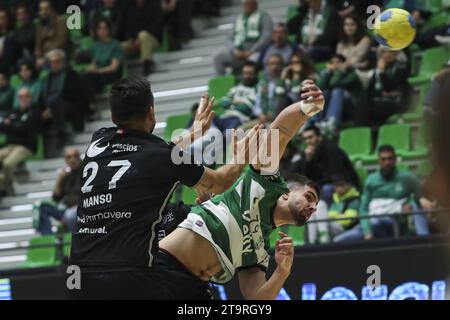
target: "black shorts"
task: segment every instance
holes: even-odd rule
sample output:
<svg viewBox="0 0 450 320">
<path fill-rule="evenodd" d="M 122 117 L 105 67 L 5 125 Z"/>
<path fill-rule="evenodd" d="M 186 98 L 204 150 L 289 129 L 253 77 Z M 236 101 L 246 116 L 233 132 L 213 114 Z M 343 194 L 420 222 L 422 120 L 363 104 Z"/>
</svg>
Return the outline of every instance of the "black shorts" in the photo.
<svg viewBox="0 0 450 320">
<path fill-rule="evenodd" d="M 162 284 L 160 275 L 152 268 L 133 269 L 91 268 L 81 270 L 81 289 L 67 290 L 67 295 L 69 299 L 84 300 L 126 300 L 131 299 L 135 300 L 168 299 L 168 293 Z"/>
<path fill-rule="evenodd" d="M 155 256 L 153 265 L 158 272 L 165 289 L 166 298 L 172 300 L 210 300 L 214 298 L 211 291 L 211 287 L 209 283 L 201 280 L 191 273 L 174 257 L 169 253 L 160 249 L 158 253 Z"/>
</svg>

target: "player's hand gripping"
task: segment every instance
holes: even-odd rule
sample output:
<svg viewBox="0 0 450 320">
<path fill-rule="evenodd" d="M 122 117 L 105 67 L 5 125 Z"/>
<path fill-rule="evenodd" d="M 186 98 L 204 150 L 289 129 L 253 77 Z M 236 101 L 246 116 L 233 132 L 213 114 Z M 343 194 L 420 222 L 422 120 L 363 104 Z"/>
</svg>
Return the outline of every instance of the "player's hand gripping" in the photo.
<svg viewBox="0 0 450 320">
<path fill-rule="evenodd" d="M 290 274 L 294 256 L 294 248 L 293 239 L 283 232 L 279 232 L 281 239 L 276 241 L 275 255 L 275 259 L 277 266 L 277 271 L 287 277 Z"/>
<path fill-rule="evenodd" d="M 302 92 L 301 96 L 302 100 L 300 109 L 306 116 L 310 118 L 319 112 L 323 111 L 325 102 L 322 90 L 317 86 L 313 80 L 305 80 L 302 84 Z"/>
</svg>

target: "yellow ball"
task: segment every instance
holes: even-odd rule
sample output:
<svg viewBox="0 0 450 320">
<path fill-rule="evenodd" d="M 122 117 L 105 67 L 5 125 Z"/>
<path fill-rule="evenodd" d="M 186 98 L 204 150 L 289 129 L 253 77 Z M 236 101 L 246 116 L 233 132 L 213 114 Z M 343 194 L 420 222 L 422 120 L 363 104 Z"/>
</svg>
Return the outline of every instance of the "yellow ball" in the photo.
<svg viewBox="0 0 450 320">
<path fill-rule="evenodd" d="M 409 46 L 414 41 L 416 34 L 416 26 L 413 18 L 410 13 L 402 9 L 395 8 L 391 9 L 387 9 L 377 18 L 374 31 L 375 39 L 382 45 L 388 47 L 393 50 L 401 50 Z"/>
</svg>

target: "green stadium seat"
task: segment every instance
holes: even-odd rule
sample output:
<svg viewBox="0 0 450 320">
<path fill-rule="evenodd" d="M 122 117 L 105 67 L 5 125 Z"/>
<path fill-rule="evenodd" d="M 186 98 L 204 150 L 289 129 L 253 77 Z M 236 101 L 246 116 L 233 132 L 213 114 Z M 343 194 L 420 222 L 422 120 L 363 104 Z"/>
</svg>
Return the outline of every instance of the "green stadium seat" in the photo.
<svg viewBox="0 0 450 320">
<path fill-rule="evenodd" d="M 305 243 L 305 238 L 304 227 L 301 227 L 290 225 L 288 228 L 287 232 L 288 236 L 293 238 L 294 244 L 294 246 L 303 246 Z"/>
<path fill-rule="evenodd" d="M 432 165 L 431 161 L 427 160 L 423 161 L 418 165 L 418 166 L 416 170 L 416 175 L 423 178 L 424 177 L 428 176 L 432 171 Z"/>
<path fill-rule="evenodd" d="M 154 50 L 156 51 L 154 52 L 162 53 L 166 53 L 170 51 L 169 44 L 169 37 L 168 32 L 165 28 L 163 32 L 163 38 L 162 42 L 158 48 Z"/>
<path fill-rule="evenodd" d="M 449 21 L 449 13 L 445 11 L 441 11 L 443 12 L 438 12 L 432 15 L 425 23 L 421 31 L 422 34 L 427 32 L 435 28 L 442 27 L 440 26 L 445 26 Z"/>
<path fill-rule="evenodd" d="M 444 8 L 442 1 L 443 0 L 429 0 L 427 1 L 426 2 L 426 8 L 434 13 L 436 13 L 440 11 Z"/>
<path fill-rule="evenodd" d="M 399 164 L 398 162 L 396 166 L 399 171 L 409 171 L 409 167 L 406 163 L 400 162 Z"/>
<path fill-rule="evenodd" d="M 403 159 L 406 160 L 413 160 L 424 159 L 428 154 L 428 145 L 429 137 L 426 125 L 422 124 L 419 129 L 417 136 L 416 141 L 413 146 L 412 151 L 403 154 Z"/>
<path fill-rule="evenodd" d="M 231 88 L 235 85 L 235 77 L 232 75 L 226 75 L 224 76 L 219 76 L 209 80 L 208 86 L 208 90 L 210 97 L 215 97 L 216 101 L 226 96 Z"/>
<path fill-rule="evenodd" d="M 42 134 L 39 134 L 37 140 L 37 146 L 36 153 L 29 157 L 27 160 L 44 160 L 45 158 L 45 153 L 44 138 Z"/>
<path fill-rule="evenodd" d="M 286 21 L 288 21 L 294 17 L 298 14 L 298 9 L 299 9 L 298 5 L 289 5 L 286 16 Z"/>
<path fill-rule="evenodd" d="M 59 264 L 59 259 L 57 259 L 56 238 L 54 235 L 48 235 L 36 237 L 30 240 L 29 244 L 30 246 L 41 245 L 49 245 L 48 247 L 36 248 L 32 248 L 28 249 L 27 253 L 27 257 L 26 261 L 23 266 L 27 268 L 45 267 L 54 266 Z"/>
<path fill-rule="evenodd" d="M 358 175 L 361 187 L 362 185 L 363 187 L 368 176 L 368 169 L 365 167 L 358 167 L 354 169 Z"/>
<path fill-rule="evenodd" d="M 450 55 L 450 50 L 445 47 L 439 47 L 435 48 L 432 48 L 424 51 L 420 71 L 418 76 L 408 78 L 408 82 L 412 85 L 420 85 L 431 82 L 433 74 L 441 69 L 443 65 L 447 63 L 449 59 Z"/>
<path fill-rule="evenodd" d="M 363 127 L 361 128 L 355 128 L 343 130 L 341 131 L 339 139 L 339 144 L 340 148 L 344 150 L 352 161 L 358 161 L 361 157 L 368 156 L 371 152 L 372 145 L 371 138 L 371 133 L 370 128 Z"/>
<path fill-rule="evenodd" d="M 63 242 L 67 244 L 64 244 L 63 247 L 63 256 L 65 257 L 69 257 L 70 253 L 72 238 L 72 233 L 65 233 L 63 237 Z"/>
<path fill-rule="evenodd" d="M 385 125 L 380 128 L 379 133 L 377 148 L 382 145 L 388 144 L 393 146 L 395 148 L 398 155 L 402 156 L 409 152 L 410 152 L 411 141 L 410 136 L 410 127 L 405 124 L 388 124 L 390 125 Z M 363 164 L 371 164 L 376 162 L 378 158 L 376 151 L 373 154 L 366 156 L 359 157 Z"/>
<path fill-rule="evenodd" d="M 164 132 L 164 139 L 168 142 L 171 138 L 172 133 L 177 129 L 185 129 L 188 124 L 191 118 L 191 114 L 181 114 L 177 115 L 169 116 L 166 121 L 166 126 Z"/>
<path fill-rule="evenodd" d="M 186 204 L 190 205 L 194 205 L 195 203 L 195 199 L 197 198 L 197 194 L 195 190 L 186 186 L 183 186 L 182 193 L 182 201 Z"/>
<path fill-rule="evenodd" d="M 23 81 L 22 80 L 18 74 L 15 74 L 11 76 L 10 80 L 10 84 L 11 88 L 15 89 L 19 89 L 17 88 L 21 87 Z"/>
<path fill-rule="evenodd" d="M 398 154 L 404 153 L 410 151 L 411 144 L 410 133 L 410 126 L 403 124 L 396 124 L 392 125 L 383 125 L 380 129 L 377 147 L 385 144 L 389 144 L 393 146 Z"/>
<path fill-rule="evenodd" d="M 315 64 L 315 68 L 317 73 L 321 73 L 322 71 L 326 69 L 328 62 L 321 62 L 323 63 L 319 63 Z"/>
<path fill-rule="evenodd" d="M 423 116 L 424 102 L 427 95 L 431 87 L 431 83 L 425 83 L 420 86 L 418 99 L 414 99 L 413 103 L 410 109 L 407 113 L 396 114 L 390 117 L 387 121 L 388 124 L 399 123 L 399 124 L 406 123 L 414 123 L 421 122 Z"/>
</svg>

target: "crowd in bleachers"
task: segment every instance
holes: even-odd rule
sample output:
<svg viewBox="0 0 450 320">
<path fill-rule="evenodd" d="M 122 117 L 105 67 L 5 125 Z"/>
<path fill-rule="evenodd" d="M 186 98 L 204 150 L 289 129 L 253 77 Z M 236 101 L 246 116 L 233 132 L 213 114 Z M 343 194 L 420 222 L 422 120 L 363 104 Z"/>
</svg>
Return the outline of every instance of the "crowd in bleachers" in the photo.
<svg viewBox="0 0 450 320">
<path fill-rule="evenodd" d="M 443 65 L 450 60 L 449 50 L 441 44 L 447 41 L 449 9 L 443 6 L 444 1 L 349 1 L 303 0 L 289 8 L 285 21 L 273 21 L 269 13 L 258 9 L 258 0 L 242 0 L 242 12 L 235 21 L 229 44 L 217 51 L 212 60 L 218 78 L 210 80 L 210 94 L 217 97 L 214 127 L 224 132 L 232 128 L 248 128 L 257 123 L 269 124 L 286 105 L 299 100 L 302 81 L 314 78 L 326 95 L 325 111 L 312 119 L 285 152 L 280 169 L 284 176 L 301 172 L 321 184 L 323 197 L 314 219 L 337 219 L 333 222 L 309 223 L 306 238 L 311 243 L 392 237 L 396 234 L 425 235 L 436 232 L 435 226 L 444 224 L 434 216 L 424 214 L 440 207 L 423 186 L 428 172 L 430 150 L 423 133 L 427 123 L 422 123 L 423 114 L 433 114 L 442 79 L 450 76 L 449 67 Z M 75 131 L 82 131 L 84 122 L 91 112 L 89 104 L 96 94 L 126 73 L 125 58 L 139 58 L 143 63 L 144 74 L 150 73 L 155 65 L 152 56 L 157 47 L 168 43 L 169 49 L 176 50 L 193 37 L 189 11 L 193 3 L 207 15 L 219 15 L 220 4 L 214 1 L 131 1 L 129 6 L 121 7 L 121 1 L 105 0 L 84 3 L 84 26 L 81 34 L 67 32 L 64 45 L 52 45 L 58 34 L 51 32 L 51 18 L 46 20 L 42 4 L 50 6 L 50 16 L 60 8 L 52 8 L 50 1 L 41 1 L 39 10 L 18 6 L 16 12 L 17 28 L 28 29 L 28 35 L 37 34 L 36 28 L 46 28 L 47 38 L 39 40 L 23 33 L 16 41 L 22 43 L 21 50 L 13 49 L 15 62 L 6 65 L 13 68 L 0 74 L 0 110 L 8 119 L 8 113 L 21 103 L 19 91 L 31 95 L 30 104 L 39 111 L 40 117 L 35 129 L 43 134 L 47 155 L 57 155 L 61 148 L 60 138 L 68 135 L 66 123 Z M 401 52 L 393 52 L 379 46 L 365 26 L 367 17 L 366 9 L 371 3 L 386 7 L 402 7 L 411 12 L 418 26 L 416 44 Z M 165 137 L 170 138 L 170 130 L 190 126 L 168 118 Z M 43 206 L 39 218 L 45 222 L 40 228 L 47 229 L 48 206 Z M 359 220 L 354 218 L 381 214 L 393 215 Z M 402 212 L 414 213 L 405 218 L 394 215 Z M 422 56 L 421 68 L 417 68 L 416 56 Z M 28 148 L 21 161 L 36 150 Z M 446 12 L 447 21 L 439 20 L 441 12 Z M 63 220 L 65 211 L 58 211 L 56 216 Z M 12 106 L 8 109 L 3 109 L 3 100 Z M 2 13 L 0 9 L 0 31 L 2 27 Z M 146 11 L 145 6 L 154 6 Z"/>
<path fill-rule="evenodd" d="M 110 84 L 127 75 L 126 59 L 138 59 L 141 63 L 143 76 L 154 72 L 155 64 L 153 57 L 155 50 L 177 50 L 193 38 L 194 32 L 191 23 L 193 15 L 201 14 L 209 16 L 220 15 L 220 1 L 178 0 L 95 0 L 62 1 L 42 0 L 1 0 L 0 5 L 0 127 L 1 153 L 0 196 L 14 195 L 12 175 L 16 167 L 27 159 L 39 159 L 60 157 L 64 146 L 69 144 L 73 133 L 83 132 L 86 121 L 92 118 L 95 111 L 91 106 L 97 93 L 106 92 Z M 70 29 L 67 23 L 74 11 L 66 12 L 69 5 L 78 5 L 81 10 L 79 18 L 81 24 Z"/>
<path fill-rule="evenodd" d="M 348 1 L 302 0 L 290 7 L 285 21 L 273 21 L 269 13 L 259 9 L 257 0 L 242 0 L 242 10 L 234 24 L 229 43 L 215 53 L 213 60 L 217 78 L 210 82 L 210 93 L 215 92 L 212 86 L 225 85 L 233 76 L 237 83 L 217 105 L 215 126 L 222 131 L 233 128 L 247 129 L 256 123 L 268 125 L 287 105 L 300 99 L 301 83 L 306 79 L 314 79 L 324 92 L 326 103 L 324 112 L 310 119 L 295 142 L 286 151 L 280 169 L 284 176 L 299 172 L 318 182 L 322 188 L 322 200 L 315 218 L 319 223 L 309 223 L 307 239 L 310 243 L 336 242 L 360 239 L 385 238 L 405 234 L 424 235 L 437 232 L 436 225 L 449 225 L 426 212 L 439 209 L 439 204 L 431 198 L 423 186 L 427 178 L 431 148 L 427 140 L 430 119 L 436 111 L 436 102 L 443 79 L 450 77 L 450 51 L 445 45 L 450 38 L 449 4 L 444 1 Z M 384 8 L 402 8 L 410 12 L 417 26 L 417 37 L 413 45 L 402 51 L 392 51 L 379 45 L 366 25 L 367 17 L 366 8 L 373 3 Z M 422 60 L 419 70 L 416 58 L 421 56 Z M 322 219 L 338 219 L 334 222 L 323 222 Z M 409 213 L 408 217 L 396 216 L 400 213 Z M 443 11 L 447 19 L 440 18 Z M 371 219 L 354 219 L 365 216 Z"/>
</svg>

